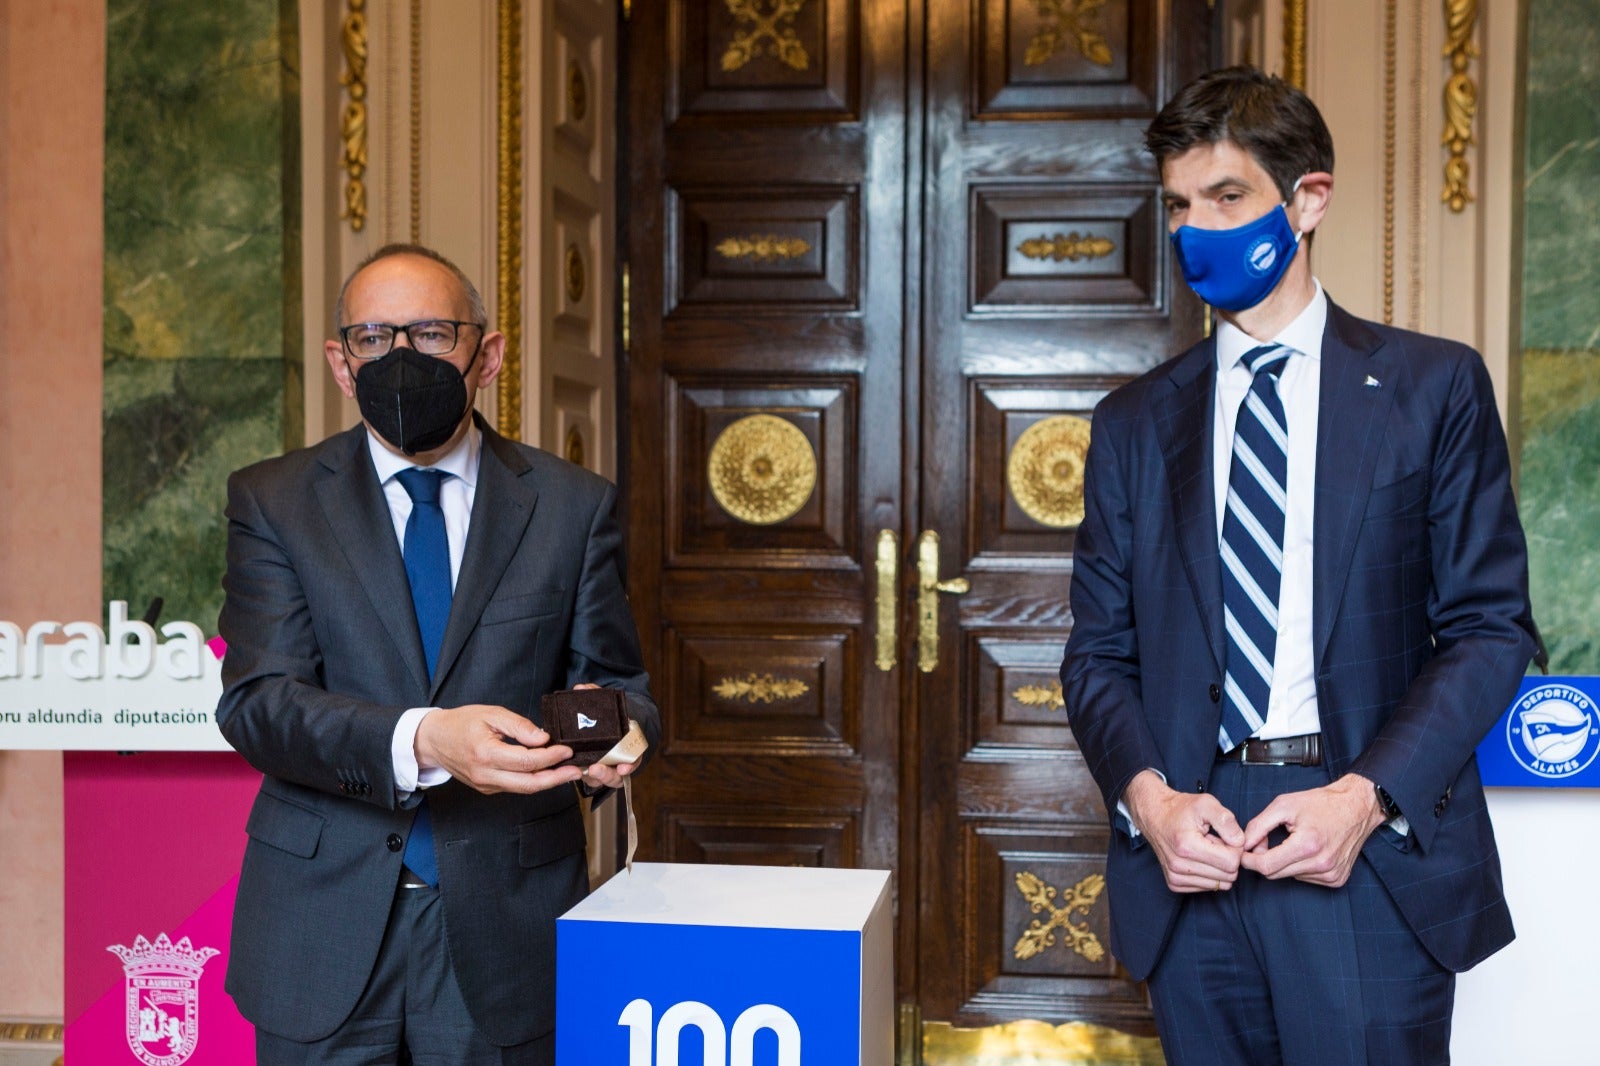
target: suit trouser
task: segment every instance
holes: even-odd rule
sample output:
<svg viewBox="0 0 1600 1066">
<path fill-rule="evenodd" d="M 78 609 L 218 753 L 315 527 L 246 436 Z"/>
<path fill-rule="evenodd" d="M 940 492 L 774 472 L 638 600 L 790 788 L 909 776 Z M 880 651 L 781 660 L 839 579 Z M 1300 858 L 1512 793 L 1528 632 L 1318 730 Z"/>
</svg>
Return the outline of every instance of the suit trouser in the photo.
<svg viewBox="0 0 1600 1066">
<path fill-rule="evenodd" d="M 1406 923 L 1365 858 L 1358 858 L 1346 885 L 1336 890 L 1289 879 L 1272 881 L 1243 869 L 1231 891 L 1188 896 L 1149 984 L 1159 1031 L 1169 1066 L 1208 1064 L 1235 1066 L 1344 1066 L 1350 1064 L 1439 1066 L 1447 1062 L 1455 976 L 1432 959 Z M 1208 787 L 1243 827 L 1278 794 L 1315 788 L 1328 782 L 1326 768 L 1217 764 Z"/>
<path fill-rule="evenodd" d="M 526 1044 L 503 1048 L 491 1044 L 476 1027 L 462 999 L 445 940 L 442 905 L 437 888 L 398 888 L 374 971 L 351 1016 L 329 1038 L 311 1043 L 296 1042 L 257 1029 L 257 1066 L 554 1066 L 554 1032 Z"/>
</svg>

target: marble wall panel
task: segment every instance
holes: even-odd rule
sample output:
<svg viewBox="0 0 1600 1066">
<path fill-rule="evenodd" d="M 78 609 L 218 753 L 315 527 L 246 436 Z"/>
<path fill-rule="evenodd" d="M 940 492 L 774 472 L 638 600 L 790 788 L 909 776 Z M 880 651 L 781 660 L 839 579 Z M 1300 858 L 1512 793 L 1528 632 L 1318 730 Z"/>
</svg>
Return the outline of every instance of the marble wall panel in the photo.
<svg viewBox="0 0 1600 1066">
<path fill-rule="evenodd" d="M 295 0 L 170 0 L 154 5 L 138 0 L 110 0 L 107 9 L 106 52 L 103 483 L 104 597 L 129 600 L 136 615 L 156 596 L 165 598 L 164 620 L 189 619 L 211 630 L 220 606 L 226 527 L 222 516 L 226 474 L 301 439 L 298 44 Z"/>
<path fill-rule="evenodd" d="M 1600 298 L 1600 115 L 1600 0 L 1530 0 L 1528 7 L 1522 361 L 1520 508 L 1530 544 L 1530 575 L 1535 613 L 1551 654 L 1551 673 L 1600 675 Z"/>
</svg>

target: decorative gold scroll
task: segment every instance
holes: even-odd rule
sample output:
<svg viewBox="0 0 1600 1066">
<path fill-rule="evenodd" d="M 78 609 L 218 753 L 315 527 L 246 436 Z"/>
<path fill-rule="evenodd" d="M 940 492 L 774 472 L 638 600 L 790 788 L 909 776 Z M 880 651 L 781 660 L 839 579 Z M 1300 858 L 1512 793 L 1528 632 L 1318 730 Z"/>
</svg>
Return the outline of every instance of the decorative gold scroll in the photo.
<svg viewBox="0 0 1600 1066">
<path fill-rule="evenodd" d="M 1307 0 L 1284 0 L 1283 13 L 1283 77 L 1291 86 L 1304 90 L 1306 82 L 1307 31 Z"/>
<path fill-rule="evenodd" d="M 1028 258 L 1037 260 L 1052 259 L 1056 261 L 1100 258 L 1110 255 L 1117 246 L 1108 238 L 1091 234 L 1081 235 L 1074 231 L 1068 234 L 1057 233 L 1052 236 L 1032 238 L 1023 241 L 1016 249 Z"/>
<path fill-rule="evenodd" d="M 1072 922 L 1074 914 L 1084 919 L 1105 888 L 1105 877 L 1100 874 L 1092 874 L 1075 884 L 1059 907 L 1054 902 L 1058 890 L 1028 870 L 1016 874 L 1015 885 L 1028 902 L 1032 913 L 1050 912 L 1046 921 L 1034 919 L 1013 948 L 1014 957 L 1019 960 L 1033 958 L 1056 943 L 1055 933 L 1058 929 L 1067 936 L 1066 947 L 1091 962 L 1098 962 L 1105 957 L 1105 949 L 1086 922 Z"/>
<path fill-rule="evenodd" d="M 794 516 L 809 500 L 816 485 L 818 466 L 815 451 L 803 432 L 788 420 L 765 413 L 743 417 L 726 427 L 713 443 L 708 459 L 708 479 L 714 499 L 732 517 L 754 525 L 773 525 Z"/>
<path fill-rule="evenodd" d="M 1074 1021 L 1054 1026 L 1040 1020 L 1019 1020 L 982 1028 L 956 1028 L 945 1022 L 926 1022 L 922 1027 L 922 1037 L 914 1061 L 921 1066 L 969 1066 L 976 1063 L 994 1064 L 1051 1063 L 1101 1063 L 1119 1066 L 1165 1066 L 1166 1061 L 1156 1036 L 1138 1036 L 1091 1023 Z"/>
<path fill-rule="evenodd" d="M 60 1043 L 64 1036 L 64 1024 L 51 1022 L 7 1021 L 0 1023 L 0 1040 L 12 1042 L 41 1043 Z"/>
<path fill-rule="evenodd" d="M 584 262 L 581 252 L 576 244 L 569 244 L 565 254 L 564 269 L 566 294 L 570 303 L 577 304 L 581 302 L 586 289 L 586 278 Z"/>
<path fill-rule="evenodd" d="M 1056 710 L 1065 710 L 1064 694 L 1061 682 L 1055 681 L 1047 685 L 1024 685 L 1013 691 L 1012 696 L 1025 706 L 1041 706 Z"/>
<path fill-rule="evenodd" d="M 1036 66 L 1045 63 L 1070 43 L 1074 44 L 1084 57 L 1097 65 L 1110 66 L 1113 56 L 1099 23 L 1099 13 L 1107 0 L 1034 0 L 1035 7 L 1045 23 L 1029 42 L 1024 59 L 1025 65 Z"/>
<path fill-rule="evenodd" d="M 804 239 L 797 237 L 785 237 L 774 234 L 727 237 L 715 246 L 717 252 L 726 259 L 750 258 L 765 262 L 799 258 L 811 250 L 811 244 Z"/>
<path fill-rule="evenodd" d="M 721 69 L 727 72 L 739 70 L 753 59 L 763 55 L 771 55 L 794 70 L 807 70 L 810 63 L 809 55 L 795 33 L 793 22 L 809 0 L 770 0 L 770 7 L 760 0 L 726 0 L 728 9 L 744 28 L 738 29 L 721 57 Z"/>
<path fill-rule="evenodd" d="M 341 25 L 341 41 L 346 69 L 339 75 L 339 84 L 348 87 L 348 99 L 342 111 L 340 126 L 341 146 L 339 167 L 349 173 L 340 217 L 349 219 L 352 230 L 359 232 L 364 228 L 367 215 L 367 193 L 364 175 L 368 164 L 367 86 L 368 30 L 364 9 L 366 0 L 348 0 L 348 11 Z"/>
<path fill-rule="evenodd" d="M 1006 475 L 1008 488 L 1020 508 L 1035 521 L 1054 528 L 1076 527 L 1084 517 L 1083 474 L 1090 433 L 1089 421 L 1078 416 L 1056 415 L 1041 420 L 1028 427 L 1018 438 L 1008 457 Z"/>
<path fill-rule="evenodd" d="M 498 0 L 498 143 L 497 266 L 498 326 L 506 339 L 503 366 L 497 382 L 497 431 L 512 439 L 521 439 L 522 376 L 521 372 L 522 296 L 522 0 Z"/>
<path fill-rule="evenodd" d="M 1447 40 L 1444 53 L 1451 60 L 1452 74 L 1447 80 L 1444 93 L 1445 124 L 1441 143 L 1448 149 L 1450 157 L 1445 164 L 1445 185 L 1441 199 L 1456 213 L 1464 211 L 1466 204 L 1475 200 L 1468 188 L 1470 165 L 1466 152 L 1475 141 L 1473 124 L 1477 108 L 1477 85 L 1468 72 L 1472 58 L 1480 53 L 1472 38 L 1478 17 L 1478 0 L 1444 0 Z"/>
<path fill-rule="evenodd" d="M 586 466 L 586 453 L 585 442 L 582 434 L 577 427 L 573 425 L 567 432 L 564 448 L 564 457 L 570 462 L 578 466 Z"/>
<path fill-rule="evenodd" d="M 741 678 L 727 677 L 721 679 L 712 689 L 715 695 L 725 700 L 769 704 L 798 698 L 809 691 L 809 686 L 802 680 L 788 677 L 780 678 L 768 673 L 758 675 L 751 673 Z"/>
</svg>

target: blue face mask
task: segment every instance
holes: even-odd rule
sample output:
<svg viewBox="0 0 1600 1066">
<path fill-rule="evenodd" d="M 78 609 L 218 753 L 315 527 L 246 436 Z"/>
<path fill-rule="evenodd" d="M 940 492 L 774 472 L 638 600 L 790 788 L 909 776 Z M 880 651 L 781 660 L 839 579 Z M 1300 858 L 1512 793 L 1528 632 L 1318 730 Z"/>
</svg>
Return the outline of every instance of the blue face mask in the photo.
<svg viewBox="0 0 1600 1066">
<path fill-rule="evenodd" d="M 1170 235 L 1184 278 L 1198 296 L 1213 307 L 1228 311 L 1242 311 L 1261 303 L 1274 289 L 1293 260 L 1301 235 L 1291 228 L 1283 203 L 1278 205 L 1259 219 L 1229 230 L 1207 230 L 1184 225 Z"/>
</svg>

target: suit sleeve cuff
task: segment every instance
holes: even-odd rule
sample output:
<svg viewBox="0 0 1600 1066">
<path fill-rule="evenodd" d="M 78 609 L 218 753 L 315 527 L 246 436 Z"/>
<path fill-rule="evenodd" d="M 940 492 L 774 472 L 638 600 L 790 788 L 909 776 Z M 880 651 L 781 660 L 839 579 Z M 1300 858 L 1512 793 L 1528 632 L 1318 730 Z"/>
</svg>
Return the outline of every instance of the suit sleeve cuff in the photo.
<svg viewBox="0 0 1600 1066">
<path fill-rule="evenodd" d="M 421 768 L 415 750 L 415 738 L 423 717 L 437 708 L 425 707 L 408 709 L 397 722 L 392 739 L 391 754 L 397 797 L 402 801 L 408 799 L 414 791 L 439 785 L 450 779 L 452 774 L 440 767 Z"/>
</svg>

